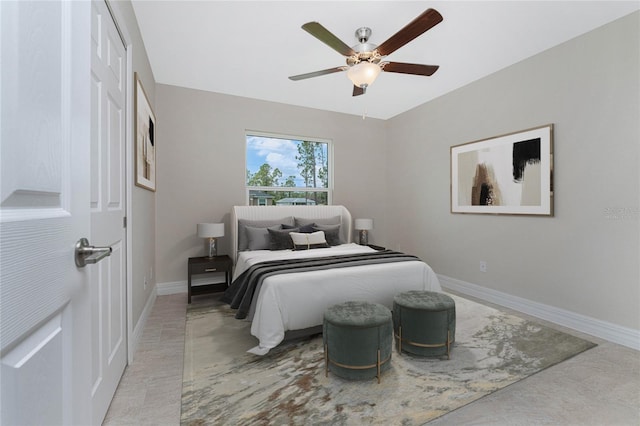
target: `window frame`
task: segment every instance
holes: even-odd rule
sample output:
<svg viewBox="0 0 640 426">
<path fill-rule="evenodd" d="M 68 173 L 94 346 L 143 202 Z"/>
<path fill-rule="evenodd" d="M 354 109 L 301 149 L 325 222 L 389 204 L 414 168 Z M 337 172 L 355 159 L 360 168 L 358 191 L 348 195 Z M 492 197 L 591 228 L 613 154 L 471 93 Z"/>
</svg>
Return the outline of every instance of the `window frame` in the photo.
<svg viewBox="0 0 640 426">
<path fill-rule="evenodd" d="M 327 205 L 333 205 L 334 169 L 334 157 L 333 140 L 324 138 L 307 136 L 300 136 L 249 130 L 245 130 L 244 147 L 244 167 L 245 205 L 250 205 L 250 191 L 279 192 L 316 192 L 327 193 Z M 327 144 L 327 169 L 328 167 L 327 180 L 327 188 L 299 187 L 279 187 L 257 186 L 249 186 L 246 179 L 247 165 L 247 138 L 250 136 L 289 140 L 314 142 Z M 269 207 L 268 205 L 263 207 Z"/>
</svg>

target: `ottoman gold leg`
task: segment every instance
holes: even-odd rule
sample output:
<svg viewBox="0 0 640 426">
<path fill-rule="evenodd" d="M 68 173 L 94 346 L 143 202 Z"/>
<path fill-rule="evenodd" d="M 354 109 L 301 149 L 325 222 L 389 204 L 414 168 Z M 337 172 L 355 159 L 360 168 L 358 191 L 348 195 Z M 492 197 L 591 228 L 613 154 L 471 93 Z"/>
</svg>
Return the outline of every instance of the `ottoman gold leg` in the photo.
<svg viewBox="0 0 640 426">
<path fill-rule="evenodd" d="M 329 362 L 328 353 L 328 347 L 326 343 L 324 346 L 325 370 L 325 377 L 328 377 L 328 366 Z"/>
</svg>

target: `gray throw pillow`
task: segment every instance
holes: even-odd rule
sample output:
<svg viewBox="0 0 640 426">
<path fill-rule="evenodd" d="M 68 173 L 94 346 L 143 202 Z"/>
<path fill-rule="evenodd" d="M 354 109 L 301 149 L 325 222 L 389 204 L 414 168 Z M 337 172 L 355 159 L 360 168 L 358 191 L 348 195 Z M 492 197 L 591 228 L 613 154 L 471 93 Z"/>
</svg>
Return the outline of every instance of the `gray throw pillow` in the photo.
<svg viewBox="0 0 640 426">
<path fill-rule="evenodd" d="M 300 230 L 296 232 L 305 233 L 312 233 L 316 231 L 313 229 L 316 225 L 314 222 L 310 224 L 297 227 L 298 229 Z M 284 224 L 282 224 L 282 229 L 290 229 L 297 228 L 295 227 L 297 226 L 292 226 Z"/>
<path fill-rule="evenodd" d="M 241 251 L 249 249 L 248 238 L 246 228 L 248 226 L 256 228 L 264 228 L 271 227 L 282 224 L 285 224 L 293 226 L 294 224 L 294 218 L 291 216 L 280 219 L 272 220 L 260 220 L 238 219 L 238 250 Z M 269 208 L 268 206 L 263 208 Z"/>
<path fill-rule="evenodd" d="M 270 241 L 269 230 L 280 230 L 280 225 L 272 227 L 268 228 L 258 228 L 254 227 L 246 226 L 246 231 L 248 239 L 248 250 L 270 250 Z"/>
<path fill-rule="evenodd" d="M 314 226 L 314 231 L 324 231 L 326 241 L 330 246 L 334 246 L 342 244 L 340 236 L 340 229 L 341 225 L 318 225 Z"/>
<path fill-rule="evenodd" d="M 270 239 L 270 243 L 269 250 L 279 250 L 294 249 L 293 242 L 289 234 L 292 232 L 299 232 L 298 228 L 283 229 L 277 230 L 268 227 L 267 231 Z"/>
<path fill-rule="evenodd" d="M 340 215 L 328 218 L 321 218 L 311 219 L 295 217 L 295 226 L 300 227 L 306 225 L 314 224 L 319 225 L 341 225 L 341 216 Z"/>
</svg>

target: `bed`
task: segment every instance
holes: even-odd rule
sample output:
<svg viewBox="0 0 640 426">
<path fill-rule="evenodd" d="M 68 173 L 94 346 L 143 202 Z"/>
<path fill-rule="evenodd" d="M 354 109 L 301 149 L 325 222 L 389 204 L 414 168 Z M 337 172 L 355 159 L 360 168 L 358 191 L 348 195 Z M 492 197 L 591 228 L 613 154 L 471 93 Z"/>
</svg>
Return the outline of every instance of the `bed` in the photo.
<svg viewBox="0 0 640 426">
<path fill-rule="evenodd" d="M 234 206 L 231 216 L 232 257 L 235 263 L 232 283 L 222 299 L 238 309 L 236 317 L 251 321 L 251 333 L 260 343 L 248 351 L 257 355 L 263 355 L 286 339 L 321 332 L 324 311 L 330 306 L 348 300 L 361 300 L 379 303 L 391 308 L 394 295 L 402 291 L 413 290 L 442 291 L 437 276 L 427 264 L 412 256 L 387 250 L 383 251 L 352 243 L 352 218 L 350 212 L 343 206 Z M 282 221 L 296 229 L 309 223 L 326 230 L 327 241 L 332 237 L 336 245 L 309 250 L 271 250 L 254 242 L 266 234 L 264 228 L 270 228 L 271 244 Z M 261 279 L 246 290 L 241 303 L 238 289 L 245 285 L 250 275 L 258 275 Z M 339 237 L 339 245 L 334 239 Z"/>
</svg>

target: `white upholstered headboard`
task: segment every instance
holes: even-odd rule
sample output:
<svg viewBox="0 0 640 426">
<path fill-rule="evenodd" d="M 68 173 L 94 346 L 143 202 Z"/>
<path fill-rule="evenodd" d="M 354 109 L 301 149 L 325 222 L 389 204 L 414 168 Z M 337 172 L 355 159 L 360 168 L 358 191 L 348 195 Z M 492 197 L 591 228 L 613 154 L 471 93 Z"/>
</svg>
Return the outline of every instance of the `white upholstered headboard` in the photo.
<svg viewBox="0 0 640 426">
<path fill-rule="evenodd" d="M 352 242 L 352 218 L 350 212 L 343 206 L 338 205 L 320 206 L 234 206 L 231 213 L 231 235 L 232 239 L 231 256 L 234 262 L 236 261 L 238 249 L 238 219 L 258 220 L 279 219 L 283 217 L 290 216 L 302 218 L 314 219 L 329 218 L 337 216 L 341 216 L 341 238 L 348 243 Z"/>
</svg>

